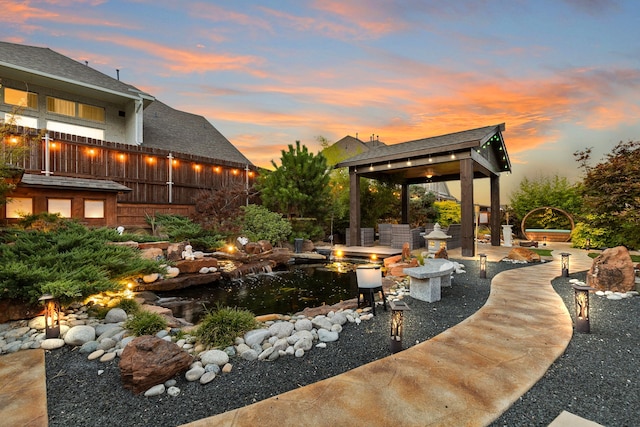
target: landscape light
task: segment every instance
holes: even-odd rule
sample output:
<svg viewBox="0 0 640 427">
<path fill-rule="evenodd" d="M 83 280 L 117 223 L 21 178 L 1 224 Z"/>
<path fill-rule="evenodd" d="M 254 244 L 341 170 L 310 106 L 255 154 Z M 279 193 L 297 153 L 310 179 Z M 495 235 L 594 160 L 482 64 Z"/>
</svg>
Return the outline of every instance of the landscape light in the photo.
<svg viewBox="0 0 640 427">
<path fill-rule="evenodd" d="M 571 284 L 574 289 L 575 313 L 576 322 L 575 331 L 581 333 L 590 333 L 589 308 L 589 291 L 594 290 L 592 287 L 574 283 Z"/>
<path fill-rule="evenodd" d="M 410 308 L 404 301 L 390 301 L 389 304 L 392 312 L 391 317 L 390 346 L 392 353 L 396 353 L 402 350 L 403 322 L 404 322 L 404 311 L 410 310 Z"/>
<path fill-rule="evenodd" d="M 60 309 L 59 302 L 50 294 L 45 294 L 38 299 L 44 303 L 45 334 L 46 339 L 55 338 L 59 338 L 60 334 L 60 328 L 59 319 Z"/>
<path fill-rule="evenodd" d="M 565 277 L 569 277 L 569 259 L 570 253 L 569 253 L 564 252 L 560 254 L 561 256 L 561 266 L 562 276 Z"/>
<path fill-rule="evenodd" d="M 487 275 L 486 274 L 486 269 L 487 255 L 485 254 L 479 254 L 480 266 L 479 278 L 486 279 Z"/>
</svg>

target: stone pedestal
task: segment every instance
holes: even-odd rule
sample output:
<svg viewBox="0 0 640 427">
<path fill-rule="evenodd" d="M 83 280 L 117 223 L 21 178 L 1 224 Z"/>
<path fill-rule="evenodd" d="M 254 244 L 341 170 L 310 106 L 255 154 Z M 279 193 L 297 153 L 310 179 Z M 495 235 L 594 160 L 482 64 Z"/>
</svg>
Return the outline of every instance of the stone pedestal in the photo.
<svg viewBox="0 0 640 427">
<path fill-rule="evenodd" d="M 503 231 L 503 246 L 508 247 L 512 247 L 512 225 L 502 225 Z"/>
<path fill-rule="evenodd" d="M 433 260 L 427 260 L 424 266 L 404 269 L 404 273 L 410 277 L 410 296 L 421 301 L 434 302 L 441 300 L 441 286 L 451 286 L 451 274 L 454 268 L 454 264 L 447 260 L 441 259 L 435 259 Z"/>
</svg>

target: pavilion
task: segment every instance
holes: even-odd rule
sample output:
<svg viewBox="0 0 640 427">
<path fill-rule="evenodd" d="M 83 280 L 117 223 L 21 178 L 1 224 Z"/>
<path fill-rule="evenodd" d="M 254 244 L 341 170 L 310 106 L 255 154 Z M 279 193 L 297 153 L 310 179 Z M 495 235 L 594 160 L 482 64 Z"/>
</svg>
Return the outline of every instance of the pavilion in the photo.
<svg viewBox="0 0 640 427">
<path fill-rule="evenodd" d="M 395 183 L 401 186 L 402 223 L 408 223 L 409 213 L 409 195 L 408 186 L 412 184 L 459 180 L 461 184 L 461 244 L 462 256 L 470 257 L 475 256 L 474 225 L 474 178 L 490 178 L 490 208 L 493 213 L 500 213 L 499 179 L 501 173 L 511 172 L 511 166 L 502 135 L 505 129 L 505 123 L 391 145 L 379 146 L 338 163 L 335 168 L 348 167 L 350 179 L 350 242 L 360 242 L 361 226 L 360 185 L 360 177 Z M 500 214 L 493 214 L 490 218 L 491 246 L 500 246 Z"/>
</svg>

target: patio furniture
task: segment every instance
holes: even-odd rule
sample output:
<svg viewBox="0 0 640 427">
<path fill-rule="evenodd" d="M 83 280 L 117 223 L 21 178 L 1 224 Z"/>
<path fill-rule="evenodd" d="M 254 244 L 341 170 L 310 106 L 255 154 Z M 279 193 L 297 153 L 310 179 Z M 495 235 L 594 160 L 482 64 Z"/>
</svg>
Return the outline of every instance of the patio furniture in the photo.
<svg viewBox="0 0 640 427">
<path fill-rule="evenodd" d="M 455 267 L 451 261 L 444 259 L 428 259 L 423 266 L 408 268 L 404 268 L 404 273 L 410 277 L 410 296 L 419 300 L 430 302 L 435 302 L 441 300 L 441 286 L 447 287 L 451 286 L 451 274 Z"/>
<path fill-rule="evenodd" d="M 354 246 L 374 246 L 374 239 L 375 237 L 373 228 L 360 228 L 360 244 Z M 346 245 L 351 247 L 350 236 L 350 228 L 346 228 Z"/>
<path fill-rule="evenodd" d="M 379 245 L 384 246 L 391 246 L 392 238 L 392 224 L 388 223 L 378 223 L 379 241 Z"/>
</svg>

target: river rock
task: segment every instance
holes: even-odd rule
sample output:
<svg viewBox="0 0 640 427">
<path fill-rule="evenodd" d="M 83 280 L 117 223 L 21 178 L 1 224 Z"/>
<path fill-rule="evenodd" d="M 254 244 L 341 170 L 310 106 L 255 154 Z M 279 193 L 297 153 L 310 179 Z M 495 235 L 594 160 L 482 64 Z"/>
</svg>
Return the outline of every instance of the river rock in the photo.
<svg viewBox="0 0 640 427">
<path fill-rule="evenodd" d="M 301 331 L 303 330 L 310 331 L 314 328 L 313 327 L 311 320 L 304 318 L 303 319 L 299 319 L 295 324 L 294 326 L 296 331 Z"/>
<path fill-rule="evenodd" d="M 164 384 L 159 384 L 152 387 L 145 391 L 144 396 L 146 397 L 157 396 L 162 394 L 165 392 L 165 388 Z"/>
<path fill-rule="evenodd" d="M 252 361 L 256 360 L 258 358 L 258 354 L 255 350 L 251 349 L 248 350 L 243 352 L 240 356 L 243 360 Z"/>
<path fill-rule="evenodd" d="M 271 335 L 280 338 L 282 338 L 290 336 L 294 329 L 294 324 L 289 322 L 284 321 L 282 322 L 277 322 L 271 325 L 269 328 Z"/>
<path fill-rule="evenodd" d="M 219 366 L 223 366 L 224 364 L 228 363 L 229 359 L 229 355 L 223 351 L 213 349 L 215 350 L 210 350 L 205 352 L 200 355 L 200 360 L 203 365 L 214 364 Z"/>
<path fill-rule="evenodd" d="M 45 317 L 43 316 L 37 316 L 29 321 L 28 326 L 28 327 L 32 329 L 41 330 L 45 329 Z"/>
<path fill-rule="evenodd" d="M 247 332 L 244 337 L 244 341 L 250 348 L 257 344 L 261 344 L 263 341 L 271 336 L 271 332 L 267 329 L 256 329 Z"/>
<path fill-rule="evenodd" d="M 80 346 L 87 342 L 95 340 L 95 330 L 92 326 L 84 325 L 79 325 L 73 327 L 68 330 L 64 337 L 65 342 L 69 345 Z"/>
<path fill-rule="evenodd" d="M 325 316 L 321 315 L 315 317 L 312 321 L 313 326 L 317 328 L 318 329 L 323 329 L 330 330 L 333 323 Z"/>
<path fill-rule="evenodd" d="M 206 372 L 199 378 L 199 382 L 202 384 L 206 384 L 212 381 L 216 377 L 216 373 L 214 372 Z"/>
<path fill-rule="evenodd" d="M 153 336 L 142 336 L 133 340 L 123 350 L 119 365 L 121 373 L 121 378 L 124 387 L 138 394 L 148 389 L 155 384 L 163 383 L 177 374 L 186 371 L 193 360 L 191 356 L 173 343 Z"/>
<path fill-rule="evenodd" d="M 40 347 L 45 350 L 51 350 L 63 347 L 65 345 L 65 341 L 63 339 L 57 338 L 52 338 L 50 339 L 46 339 L 41 342 Z"/>
<path fill-rule="evenodd" d="M 321 342 L 333 342 L 338 340 L 339 336 L 340 335 L 336 332 L 324 329 L 319 329 L 318 332 L 318 337 Z"/>
<path fill-rule="evenodd" d="M 598 290 L 606 291 L 623 292 L 632 291 L 635 287 L 635 279 L 633 263 L 628 250 L 622 246 L 606 249 L 595 259 L 586 277 L 586 284 Z"/>
<path fill-rule="evenodd" d="M 199 366 L 195 366 L 187 371 L 185 374 L 185 378 L 186 380 L 191 382 L 199 380 L 205 373 L 205 369 L 203 367 Z"/>
<path fill-rule="evenodd" d="M 111 308 L 107 313 L 104 320 L 105 323 L 114 323 L 125 322 L 127 319 L 127 314 L 123 309 L 119 308 Z"/>
</svg>

